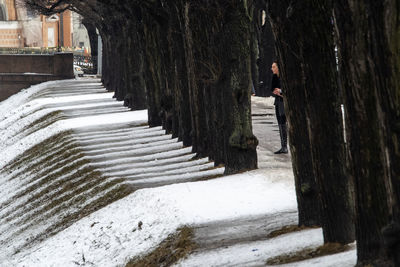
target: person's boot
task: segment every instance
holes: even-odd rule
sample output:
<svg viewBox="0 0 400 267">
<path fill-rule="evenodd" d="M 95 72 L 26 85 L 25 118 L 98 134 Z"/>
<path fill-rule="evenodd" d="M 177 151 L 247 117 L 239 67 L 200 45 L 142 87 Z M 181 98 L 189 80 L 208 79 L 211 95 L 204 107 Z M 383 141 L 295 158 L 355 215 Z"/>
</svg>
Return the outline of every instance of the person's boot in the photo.
<svg viewBox="0 0 400 267">
<path fill-rule="evenodd" d="M 282 124 L 281 126 L 282 134 L 282 146 L 281 153 L 287 154 L 288 153 L 287 144 L 287 128 L 286 124 Z"/>
<path fill-rule="evenodd" d="M 288 153 L 287 144 L 287 135 L 286 124 L 279 124 L 279 130 L 281 142 L 281 149 L 273 153 L 276 154 L 286 154 Z"/>
</svg>

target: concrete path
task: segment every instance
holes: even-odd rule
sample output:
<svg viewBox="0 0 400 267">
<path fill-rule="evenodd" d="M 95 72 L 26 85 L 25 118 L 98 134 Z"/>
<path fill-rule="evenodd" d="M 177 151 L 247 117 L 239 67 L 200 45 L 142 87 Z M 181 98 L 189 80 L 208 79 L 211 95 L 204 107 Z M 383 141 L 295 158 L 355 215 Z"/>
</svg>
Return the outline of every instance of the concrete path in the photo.
<svg viewBox="0 0 400 267">
<path fill-rule="evenodd" d="M 279 229 L 283 225 L 295 225 L 298 219 L 297 210 L 268 214 L 260 217 L 244 218 L 240 220 L 229 221 L 220 221 L 194 226 L 194 240 L 198 246 L 192 255 L 195 257 L 201 257 L 201 255 L 206 255 L 217 249 L 226 249 L 226 250 L 239 244 L 243 244 L 267 240 L 267 235 L 273 231 Z M 280 141 L 273 103 L 273 98 L 252 97 L 252 108 L 253 130 L 259 141 L 259 145 L 257 149 L 259 170 L 256 172 L 267 173 L 272 170 L 292 170 L 290 154 L 284 154 L 276 155 L 272 153 L 280 148 Z M 263 266 L 266 264 L 257 262 L 247 262 L 245 266 Z M 290 183 L 294 183 L 289 179 L 279 182 Z M 184 261 L 178 266 L 184 266 L 188 263 Z"/>
</svg>

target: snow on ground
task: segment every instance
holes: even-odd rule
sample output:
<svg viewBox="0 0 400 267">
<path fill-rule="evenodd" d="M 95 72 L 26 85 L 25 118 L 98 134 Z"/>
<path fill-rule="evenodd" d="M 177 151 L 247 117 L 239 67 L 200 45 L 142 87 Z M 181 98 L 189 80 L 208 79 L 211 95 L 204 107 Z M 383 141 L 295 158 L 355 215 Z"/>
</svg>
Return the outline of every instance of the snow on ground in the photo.
<svg viewBox="0 0 400 267">
<path fill-rule="evenodd" d="M 12 264 L 31 266 L 54 266 L 58 264 L 65 266 L 75 266 L 74 261 L 82 263 L 82 254 L 87 261 L 92 262 L 97 266 L 113 266 L 122 264 L 133 255 L 144 253 L 157 244 L 182 225 L 189 225 L 223 219 L 234 219 L 263 213 L 267 210 L 274 212 L 280 210 L 295 209 L 296 204 L 293 188 L 287 188 L 279 184 L 272 183 L 265 177 L 254 171 L 248 173 L 224 177 L 219 179 L 200 182 L 178 184 L 150 189 L 143 189 L 100 210 L 83 219 L 77 223 L 33 249 L 32 253 L 12 262 Z M 143 223 L 142 230 L 138 230 L 137 225 L 141 220 Z M 272 172 L 271 176 L 278 175 Z"/>
<path fill-rule="evenodd" d="M 231 246 L 223 248 L 219 248 L 205 253 L 195 253 L 174 265 L 179 267 L 200 266 L 272 266 L 266 264 L 267 258 L 278 256 L 284 253 L 298 251 L 304 249 L 317 247 L 323 245 L 322 229 L 314 229 L 312 230 L 305 230 L 301 232 L 296 232 L 291 234 L 287 234 L 270 239 L 260 241 L 241 243 Z M 313 266 L 334 267 L 350 267 L 356 265 L 356 251 L 354 249 L 349 251 L 330 256 L 326 256 L 294 263 L 278 265 L 284 267 L 292 267 L 296 266 L 301 267 Z"/>
<path fill-rule="evenodd" d="M 191 226 L 224 220 L 236 220 L 262 215 L 278 216 L 282 212 L 295 210 L 297 205 L 291 169 L 281 164 L 269 169 L 265 168 L 248 172 L 205 181 L 176 184 L 152 188 L 141 189 L 85 217 L 66 229 L 40 243 L 5 260 L 0 266 L 122 266 L 132 257 L 148 253 L 170 234 L 185 225 Z M 322 234 L 320 228 L 285 235 L 275 238 L 237 244 L 213 250 L 195 253 L 176 265 L 181 266 L 250 266 L 265 265 L 265 261 L 270 257 L 308 247 L 315 247 L 322 244 Z M 1 147 L 0 169 L 27 149 L 55 134 L 68 129 L 80 129 L 90 126 L 102 126 L 106 128 L 115 123 L 133 123 L 140 125 L 147 120 L 147 110 L 133 112 L 119 112 L 111 114 L 89 116 L 58 121 L 44 129 Z M 82 96 L 65 96 L 29 99 L 35 94 L 49 86 L 59 85 L 63 82 L 48 82 L 25 90 L 0 103 L 0 133 L 12 132 L 13 122 L 32 113 L 37 113 L 43 105 L 65 102 L 64 109 L 73 109 L 73 106 L 89 107 L 85 104 L 67 105 L 72 101 L 97 98 L 112 98 L 110 93 L 95 94 Z M 354 266 L 356 257 L 355 248 L 351 251 L 292 264 L 285 266 Z M 26 119 L 32 122 L 40 116 L 33 115 Z M 274 158 L 269 154 L 262 159 Z M 44 112 L 55 110 L 51 108 Z M 142 221 L 142 227 L 137 226 Z"/>
<path fill-rule="evenodd" d="M 30 87 L 29 89 L 23 90 L 18 94 L 11 97 L 0 103 L 0 108 L 2 116 L 0 119 L 0 131 L 2 134 L 0 137 L 0 149 L 3 155 L 0 159 L 0 169 L 16 156 L 38 143 L 50 137 L 63 131 L 83 127 L 88 127 L 96 125 L 104 125 L 104 128 L 111 124 L 126 123 L 134 123 L 138 125 L 147 123 L 147 110 L 136 111 L 132 112 L 120 112 L 103 115 L 96 115 L 63 120 L 58 121 L 44 129 L 39 130 L 38 133 L 19 139 L 18 133 L 22 131 L 23 127 L 45 115 L 57 110 L 67 110 L 75 108 L 82 108 L 94 106 L 96 104 L 82 104 L 70 106 L 63 106 L 55 108 L 40 109 L 47 104 L 66 103 L 80 100 L 79 101 L 103 99 L 111 99 L 113 93 L 89 94 L 77 96 L 48 97 L 35 99 L 26 103 L 23 102 L 28 99 L 48 86 L 52 85 L 54 86 L 62 82 L 57 82 L 50 82 Z M 31 112 L 32 116 L 28 116 Z"/>
</svg>

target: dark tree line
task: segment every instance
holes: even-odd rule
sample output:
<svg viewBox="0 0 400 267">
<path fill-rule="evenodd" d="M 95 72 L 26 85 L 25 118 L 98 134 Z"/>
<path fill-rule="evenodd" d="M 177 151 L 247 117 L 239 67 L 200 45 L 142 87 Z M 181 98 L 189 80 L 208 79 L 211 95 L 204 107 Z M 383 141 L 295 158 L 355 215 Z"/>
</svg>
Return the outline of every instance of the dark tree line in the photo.
<svg viewBox="0 0 400 267">
<path fill-rule="evenodd" d="M 115 98 L 134 110 L 148 108 L 149 126 L 161 125 L 200 156 L 209 156 L 217 165 L 225 164 L 227 174 L 257 167 L 256 147 L 258 142 L 252 133 L 250 99 L 251 85 L 258 89 L 258 95 L 266 95 L 266 87 L 259 88 L 260 80 L 269 83 L 268 73 L 275 51 L 279 61 L 289 124 L 289 136 L 299 213 L 299 225 L 322 225 L 325 242 L 338 242 L 344 244 L 357 240 L 358 266 L 400 266 L 400 180 L 399 176 L 400 160 L 400 68 L 399 1 L 391 0 L 380 1 L 364 0 L 317 1 L 261 0 L 248 1 L 232 0 L 131 0 L 26 0 L 29 5 L 45 14 L 49 14 L 67 9 L 76 11 L 85 17 L 85 24 L 98 29 L 103 41 L 103 72 L 102 81 L 108 90 L 115 92 Z M 345 106 L 346 136 L 342 124 L 341 103 Z M 336 61 L 335 46 L 338 50 L 339 65 Z"/>
<path fill-rule="evenodd" d="M 287 92 L 286 99 L 290 124 L 293 128 L 290 133 L 298 198 L 305 199 L 306 194 L 299 196 L 299 192 L 304 193 L 305 171 L 296 174 L 296 162 L 298 155 L 312 163 L 312 171 L 310 177 L 316 181 L 319 203 L 321 207 L 320 220 L 323 230 L 325 242 L 351 243 L 354 228 L 357 242 L 358 266 L 400 266 L 399 184 L 399 132 L 397 126 L 400 122 L 399 95 L 399 38 L 398 1 L 357 1 L 353 0 L 333 1 L 272 1 L 267 1 L 268 14 L 277 44 L 278 55 L 281 62 L 283 84 Z M 345 103 L 347 148 L 344 144 L 340 110 L 340 103 Z M 308 206 L 303 202 L 306 221 L 315 214 L 309 212 Z M 300 109 L 305 117 L 305 124 L 298 126 Z M 339 66 L 337 66 L 334 52 L 335 44 L 338 49 Z M 303 206 L 299 201 L 299 210 Z"/>
<path fill-rule="evenodd" d="M 307 1 L 297 2 L 281 0 L 268 2 L 268 12 L 277 42 L 278 53 L 281 59 L 281 67 L 284 86 L 287 92 L 286 98 L 290 112 L 288 113 L 289 121 L 296 123 L 301 122 L 298 128 L 291 129 L 290 133 L 299 144 L 290 144 L 296 152 L 295 159 L 299 156 L 308 161 L 305 166 L 310 165 L 305 172 L 301 172 L 297 177 L 301 180 L 296 183 L 302 194 L 314 196 L 314 205 L 321 204 L 320 220 L 323 230 L 325 242 L 337 242 L 345 244 L 354 240 L 353 211 L 353 204 L 350 183 L 345 168 L 345 146 L 340 105 L 342 102 L 340 98 L 334 50 L 333 29 L 331 22 L 325 11 L 327 4 L 322 4 L 318 1 Z M 303 193 L 305 187 L 310 187 L 310 191 L 319 192 L 319 198 L 310 192 Z M 314 11 L 312 16 L 303 16 L 309 9 Z M 311 167 L 312 171 L 308 177 L 302 177 Z M 299 140 L 300 133 L 305 140 Z M 310 210 L 312 217 L 316 214 Z M 318 46 L 314 45 L 318 39 Z M 299 114 L 297 110 L 304 110 Z M 292 113 L 292 107 L 296 113 Z M 315 179 L 316 185 L 311 179 Z M 314 210 L 319 209 L 314 206 Z"/>
<path fill-rule="evenodd" d="M 244 1 L 160 1 L 90 0 L 86 1 L 70 0 L 47 1 L 39 0 L 27 0 L 29 5 L 45 14 L 57 12 L 69 8 L 83 15 L 86 23 L 90 23 L 99 30 L 103 43 L 103 69 L 102 82 L 108 90 L 115 92 L 115 98 L 133 109 L 148 109 L 149 126 L 162 125 L 169 133 L 183 141 L 184 145 L 192 147 L 199 157 L 208 156 L 218 165 L 224 164 L 227 174 L 257 168 L 257 159 L 256 148 L 258 141 L 252 132 L 250 98 L 254 52 L 254 44 L 248 41 L 252 38 L 253 10 L 251 3 Z"/>
</svg>

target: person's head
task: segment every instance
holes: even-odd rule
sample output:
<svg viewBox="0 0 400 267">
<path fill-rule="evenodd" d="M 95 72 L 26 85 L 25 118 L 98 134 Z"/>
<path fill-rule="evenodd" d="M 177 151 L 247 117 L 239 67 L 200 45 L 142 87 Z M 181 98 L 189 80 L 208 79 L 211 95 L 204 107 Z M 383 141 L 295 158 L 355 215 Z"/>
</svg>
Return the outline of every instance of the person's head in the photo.
<svg viewBox="0 0 400 267">
<path fill-rule="evenodd" d="M 277 62 L 273 62 L 272 65 L 271 69 L 273 73 L 274 74 L 279 75 L 279 70 Z"/>
</svg>

